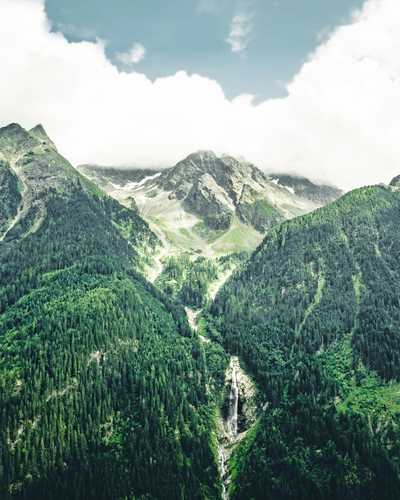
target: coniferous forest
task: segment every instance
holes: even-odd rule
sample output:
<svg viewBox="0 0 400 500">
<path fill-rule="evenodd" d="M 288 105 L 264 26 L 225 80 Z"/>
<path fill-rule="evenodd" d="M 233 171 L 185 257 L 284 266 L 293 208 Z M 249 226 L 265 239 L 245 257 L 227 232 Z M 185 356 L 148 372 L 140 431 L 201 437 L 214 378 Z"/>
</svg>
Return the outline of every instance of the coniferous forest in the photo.
<svg viewBox="0 0 400 500">
<path fill-rule="evenodd" d="M 8 500 L 85 499 L 168 499 L 367 500 L 400 498 L 400 296 L 400 194 L 395 187 L 369 187 L 350 192 L 335 202 L 308 215 L 273 225 L 256 252 L 209 259 L 185 255 L 167 257 L 154 286 L 144 276 L 162 243 L 135 209 L 125 208 L 77 172 L 62 158 L 44 132 L 11 125 L 0 130 L 0 497 Z M 239 433 L 230 441 L 221 436 L 221 420 L 229 418 L 233 381 L 226 376 L 237 358 L 257 388 L 254 413 L 249 412 L 250 386 L 238 388 Z M 234 268 L 238 267 L 213 299 L 209 287 Z M 198 322 L 190 327 L 184 306 L 195 312 Z M 221 460 L 221 449 L 229 451 Z"/>
<path fill-rule="evenodd" d="M 211 439 L 211 392 L 205 352 L 189 328 L 183 310 L 142 278 L 138 271 L 140 258 L 136 240 L 149 240 L 149 253 L 155 242 L 146 225 L 135 212 L 124 209 L 77 176 L 69 173 L 63 166 L 64 161 L 50 146 L 38 144 L 23 130 L 15 127 L 1 130 L 1 139 L 11 141 L 22 156 L 14 170 L 27 182 L 22 193 L 32 206 L 45 204 L 45 214 L 39 228 L 30 234 L 22 224 L 17 224 L 0 245 L 0 497 L 28 499 L 61 498 L 69 499 L 154 498 L 219 498 L 217 466 Z M 39 169 L 42 162 L 57 164 L 60 180 L 53 189 L 34 193 L 27 172 L 29 166 Z M 30 225 L 36 214 L 33 209 L 26 214 Z M 131 241 L 123 235 L 133 233 Z"/>
<path fill-rule="evenodd" d="M 369 187 L 351 192 L 336 202 L 311 214 L 280 225 L 273 230 L 244 267 L 222 289 L 211 308 L 213 319 L 227 349 L 243 358 L 262 389 L 264 400 L 263 411 L 257 424 L 235 452 L 231 462 L 234 479 L 231 492 L 234 499 L 395 499 L 400 497 L 399 447 L 400 443 L 400 356 L 399 315 L 400 241 L 399 236 L 400 194 L 384 187 Z"/>
</svg>

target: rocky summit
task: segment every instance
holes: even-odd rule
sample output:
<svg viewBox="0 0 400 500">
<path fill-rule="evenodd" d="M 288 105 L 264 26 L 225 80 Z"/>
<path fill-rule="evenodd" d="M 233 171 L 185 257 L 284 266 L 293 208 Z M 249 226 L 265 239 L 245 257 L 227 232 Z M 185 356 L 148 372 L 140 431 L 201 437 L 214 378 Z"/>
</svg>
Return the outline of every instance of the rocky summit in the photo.
<svg viewBox="0 0 400 500">
<path fill-rule="evenodd" d="M 165 243 L 175 249 L 210 255 L 219 255 L 244 250 L 252 250 L 260 243 L 267 231 L 277 223 L 311 211 L 339 197 L 342 192 L 336 188 L 315 184 L 307 179 L 285 176 L 270 176 L 249 162 L 225 155 L 219 156 L 210 151 L 200 151 L 190 155 L 170 168 L 154 171 L 135 169 L 114 169 L 87 165 L 78 168 L 82 173 L 101 185 L 109 194 L 125 204 L 135 201 L 141 214 Z"/>
</svg>

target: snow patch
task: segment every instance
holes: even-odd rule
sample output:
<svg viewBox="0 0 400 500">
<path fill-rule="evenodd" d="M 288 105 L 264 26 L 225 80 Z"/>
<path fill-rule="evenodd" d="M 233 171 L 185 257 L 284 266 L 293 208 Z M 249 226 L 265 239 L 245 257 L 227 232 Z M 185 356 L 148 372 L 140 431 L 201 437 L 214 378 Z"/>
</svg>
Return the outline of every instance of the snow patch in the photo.
<svg viewBox="0 0 400 500">
<path fill-rule="evenodd" d="M 292 195 L 296 195 L 295 190 L 291 187 L 284 185 L 283 185 L 279 183 L 279 179 L 274 179 L 270 181 L 277 186 L 286 190 L 292 194 Z"/>
</svg>

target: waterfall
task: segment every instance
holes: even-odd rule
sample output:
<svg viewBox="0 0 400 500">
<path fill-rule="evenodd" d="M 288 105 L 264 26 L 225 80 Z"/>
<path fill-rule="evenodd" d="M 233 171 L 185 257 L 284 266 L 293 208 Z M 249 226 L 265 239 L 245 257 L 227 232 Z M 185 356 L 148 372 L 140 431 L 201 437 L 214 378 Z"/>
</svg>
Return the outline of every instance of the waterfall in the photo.
<svg viewBox="0 0 400 500">
<path fill-rule="evenodd" d="M 238 380 L 237 367 L 233 366 L 232 374 L 232 378 L 229 399 L 229 405 L 227 421 L 226 422 L 228 431 L 233 438 L 237 435 L 238 427 L 238 413 L 239 393 Z"/>
<path fill-rule="evenodd" d="M 225 374 L 226 406 L 226 412 L 220 415 L 218 427 L 219 431 L 218 442 L 218 449 L 219 463 L 222 491 L 222 500 L 229 500 L 229 488 L 231 481 L 229 462 L 232 453 L 234 449 L 241 441 L 244 437 L 247 431 L 254 423 L 256 419 L 256 407 L 253 399 L 256 389 L 252 381 L 243 370 L 237 356 L 231 356 L 230 361 Z M 238 425 L 239 413 L 242 422 L 240 426 Z"/>
<path fill-rule="evenodd" d="M 231 374 L 231 379 L 228 406 L 228 413 L 225 422 L 225 428 L 227 432 L 227 445 L 231 444 L 236 438 L 238 431 L 238 418 L 239 396 L 238 369 L 235 363 L 231 359 L 230 367 L 232 371 Z M 222 485 L 222 500 L 229 500 L 228 490 L 229 480 L 230 482 L 228 464 L 229 455 L 222 445 L 219 450 L 220 467 L 221 471 Z"/>
</svg>

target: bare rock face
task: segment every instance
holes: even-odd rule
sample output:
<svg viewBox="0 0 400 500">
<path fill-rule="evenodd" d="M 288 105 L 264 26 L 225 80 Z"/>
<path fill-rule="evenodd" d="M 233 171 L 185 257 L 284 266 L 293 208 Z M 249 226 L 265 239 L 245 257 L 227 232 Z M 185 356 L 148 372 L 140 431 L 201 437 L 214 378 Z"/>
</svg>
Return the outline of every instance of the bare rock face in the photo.
<svg viewBox="0 0 400 500">
<path fill-rule="evenodd" d="M 227 156 L 218 157 L 213 152 L 203 151 L 192 154 L 172 168 L 165 170 L 157 180 L 158 188 L 170 192 L 170 199 L 182 200 L 185 209 L 201 218 L 207 226 L 213 229 L 228 229 L 235 215 L 244 223 L 252 226 L 260 232 L 264 232 L 268 227 L 284 218 L 279 212 L 268 200 L 266 194 L 266 189 L 271 188 L 271 184 L 267 176 L 252 164 Z"/>
<path fill-rule="evenodd" d="M 201 217 L 208 226 L 213 229 L 229 229 L 235 212 L 235 207 L 225 190 L 217 184 L 213 177 L 209 174 L 203 174 L 193 185 L 184 201 L 184 205 L 187 210 Z"/>
<path fill-rule="evenodd" d="M 8 162 L 0 159 L 0 235 L 10 226 L 12 220 L 16 217 L 21 200 L 21 195 L 19 189 L 18 179 L 9 166 Z"/>
<path fill-rule="evenodd" d="M 292 191 L 292 193 L 300 198 L 306 199 L 322 206 L 334 201 L 344 194 L 343 191 L 333 186 L 322 184 L 317 184 L 304 177 L 284 174 L 272 174 L 271 179 L 279 185 Z"/>
<path fill-rule="evenodd" d="M 219 156 L 210 151 L 199 151 L 190 155 L 172 167 L 161 170 L 130 169 L 89 166 L 78 167 L 83 174 L 96 182 L 109 194 L 127 206 L 131 207 L 131 196 L 135 199 L 141 215 L 174 251 L 183 251 L 207 256 L 255 250 L 271 227 L 285 220 L 308 213 L 339 196 L 341 192 L 329 186 L 319 186 L 306 179 L 267 175 L 251 163 L 225 155 Z"/>
<path fill-rule="evenodd" d="M 400 175 L 397 175 L 399 176 L 394 177 L 390 183 L 390 186 L 396 188 L 400 188 Z"/>
</svg>

